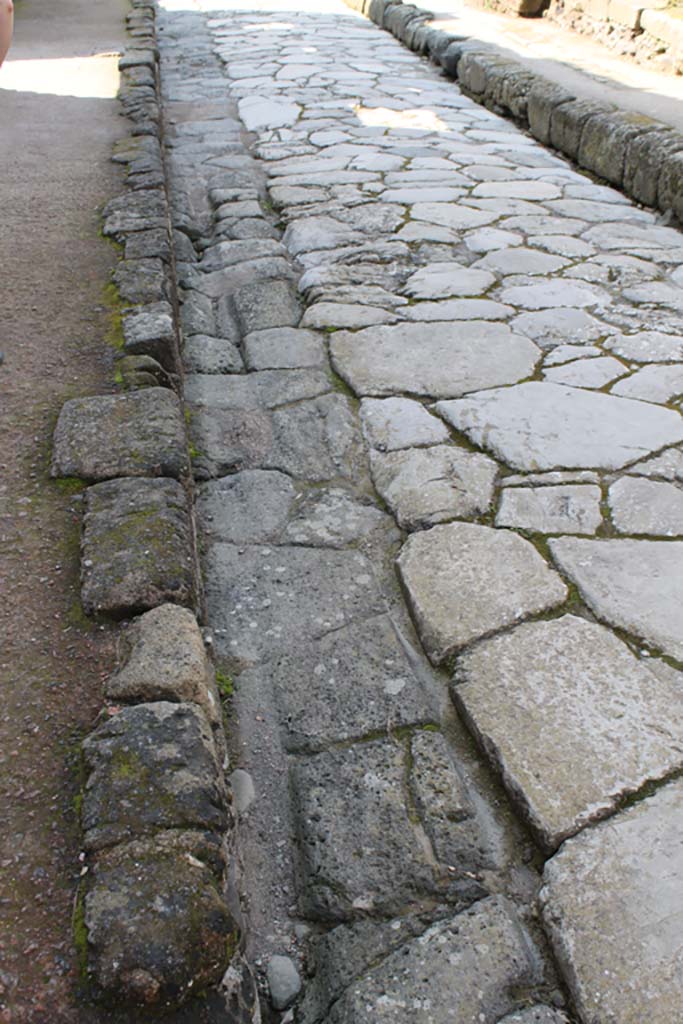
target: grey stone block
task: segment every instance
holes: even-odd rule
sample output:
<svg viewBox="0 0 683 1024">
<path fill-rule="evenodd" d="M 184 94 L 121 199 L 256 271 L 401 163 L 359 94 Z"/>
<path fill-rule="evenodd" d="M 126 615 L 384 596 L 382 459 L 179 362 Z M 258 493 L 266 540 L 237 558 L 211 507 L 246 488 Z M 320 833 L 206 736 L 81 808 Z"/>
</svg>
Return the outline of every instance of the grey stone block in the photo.
<svg viewBox="0 0 683 1024">
<path fill-rule="evenodd" d="M 164 193 L 160 190 L 146 190 L 139 192 L 127 192 L 107 203 L 103 210 L 103 233 L 120 241 L 125 241 L 125 236 L 130 233 L 145 230 L 166 228 L 166 205 Z"/>
<path fill-rule="evenodd" d="M 579 165 L 620 187 L 623 182 L 627 147 L 632 140 L 651 132 L 659 127 L 659 123 L 646 116 L 630 112 L 609 112 L 592 116 L 586 121 L 581 136 L 578 154 Z"/>
<path fill-rule="evenodd" d="M 166 369 L 172 372 L 177 372 L 176 341 L 172 307 L 169 303 L 160 302 L 124 314 L 123 321 L 124 352 L 128 355 L 147 355 L 155 359 Z"/>
<path fill-rule="evenodd" d="M 294 508 L 296 489 L 290 477 L 276 471 L 258 470 L 245 470 L 204 484 L 199 490 L 197 496 L 197 510 L 204 534 L 216 539 L 238 544 L 249 543 L 268 543 L 278 540 L 282 535 Z"/>
<path fill-rule="evenodd" d="M 192 534 L 187 497 L 181 485 L 176 480 L 140 478 L 112 480 L 95 485 L 87 490 L 82 542 L 81 598 L 87 614 L 101 614 L 119 618 L 146 611 L 167 601 L 193 607 L 196 594 Z"/>
<path fill-rule="evenodd" d="M 123 300 L 134 304 L 152 303 L 167 300 L 169 291 L 166 273 L 162 260 L 158 258 L 145 258 L 132 260 L 123 260 L 119 262 L 113 275 L 113 280 Z"/>
<path fill-rule="evenodd" d="M 556 955 L 582 1019 L 629 1024 L 670 1024 L 679 1016 L 683 990 L 681 969 L 681 918 L 683 914 L 683 782 L 679 780 L 662 787 L 656 794 L 564 844 L 560 852 L 546 864 L 541 899 L 544 917 Z"/>
<path fill-rule="evenodd" d="M 575 160 L 578 156 L 582 132 L 587 121 L 595 115 L 608 113 L 612 108 L 594 101 L 577 99 L 562 102 L 554 106 L 550 118 L 550 142 L 557 149 Z"/>
<path fill-rule="evenodd" d="M 321 335 L 310 330 L 285 327 L 257 331 L 247 335 L 243 340 L 243 345 L 247 367 L 251 370 L 320 367 L 325 363 L 325 349 Z"/>
<path fill-rule="evenodd" d="M 228 803 L 209 723 L 196 704 L 158 702 L 123 708 L 102 723 L 82 744 L 87 779 L 83 795 L 82 816 L 85 850 L 95 851 L 133 839 L 149 836 L 164 829 L 189 828 L 221 832 L 228 826 Z"/>
<path fill-rule="evenodd" d="M 183 350 L 183 360 L 186 371 L 192 374 L 213 374 L 222 375 L 244 372 L 244 363 L 239 349 L 235 342 L 225 338 L 217 338 L 202 334 L 187 337 Z"/>
<path fill-rule="evenodd" d="M 465 46 L 468 42 L 468 37 L 457 37 L 439 54 L 439 62 L 445 73 L 452 79 L 456 79 L 459 62 L 465 50 Z"/>
<path fill-rule="evenodd" d="M 127 236 L 125 247 L 125 260 L 137 260 L 158 257 L 166 263 L 170 262 L 170 248 L 167 231 L 159 228 L 134 233 Z"/>
<path fill-rule="evenodd" d="M 104 480 L 124 476 L 163 476 L 182 477 L 190 472 L 182 408 L 175 393 L 166 388 L 154 387 L 125 394 L 73 399 L 64 404 L 55 429 L 51 473 L 53 477 L 70 476 L 92 481 Z"/>
<path fill-rule="evenodd" d="M 625 192 L 640 202 L 650 206 L 657 206 L 660 174 L 668 157 L 683 151 L 683 136 L 669 129 L 665 129 L 645 133 L 631 139 L 627 146 L 624 170 L 623 185 Z"/>
<path fill-rule="evenodd" d="M 141 1013 L 174 1009 L 206 987 L 219 982 L 229 963 L 228 949 L 236 946 L 239 934 L 219 890 L 223 871 L 221 844 L 215 836 L 201 832 L 175 831 L 161 833 L 154 838 L 131 842 L 102 853 L 94 863 L 84 901 L 84 923 L 87 934 L 88 970 L 101 997 L 138 1008 Z"/>
<path fill-rule="evenodd" d="M 270 328 L 287 327 L 297 327 L 301 316 L 301 309 L 294 286 L 287 280 L 272 279 L 274 280 L 256 281 L 241 288 L 233 296 L 234 305 L 239 324 L 243 334 Z"/>
<path fill-rule="evenodd" d="M 135 621 L 122 635 L 119 647 L 121 658 L 119 668 L 105 681 L 104 690 L 107 700 L 115 704 L 137 704 L 156 701 L 197 704 L 202 708 L 212 725 L 220 723 L 220 707 L 216 688 L 213 668 L 206 654 L 203 638 L 194 613 L 177 605 L 167 604 L 147 612 Z"/>
<path fill-rule="evenodd" d="M 269 669 L 276 701 L 280 708 L 283 742 L 288 751 L 316 752 L 332 744 L 409 725 L 425 724 L 434 720 L 434 715 L 387 616 L 382 615 L 350 626 L 324 637 L 313 645 L 298 646 L 293 652 L 279 656 Z"/>
<path fill-rule="evenodd" d="M 501 897 L 491 897 L 452 918 L 436 923 L 420 936 L 394 952 L 349 987 L 327 1018 L 328 1024 L 356 1024 L 361 1021 L 381 1018 L 389 1024 L 402 1024 L 406 1019 L 406 1008 L 426 1007 L 424 1019 L 434 1024 L 470 1024 L 478 1020 L 494 1022 L 519 1005 L 515 994 L 540 980 L 540 957 L 510 904 Z M 413 1019 L 418 1020 L 420 1011 L 411 1009 Z"/>
<path fill-rule="evenodd" d="M 670 153 L 665 159 L 660 170 L 657 197 L 657 205 L 659 209 L 666 212 L 670 210 L 677 216 L 679 220 L 683 221 L 683 151 Z"/>
</svg>

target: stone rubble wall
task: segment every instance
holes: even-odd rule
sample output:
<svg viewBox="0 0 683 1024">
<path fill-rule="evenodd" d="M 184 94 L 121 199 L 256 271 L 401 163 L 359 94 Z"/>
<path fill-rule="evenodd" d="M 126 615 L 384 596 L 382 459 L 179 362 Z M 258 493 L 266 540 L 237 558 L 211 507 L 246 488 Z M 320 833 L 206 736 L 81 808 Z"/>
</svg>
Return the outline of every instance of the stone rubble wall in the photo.
<svg viewBox="0 0 683 1024">
<path fill-rule="evenodd" d="M 191 997 L 213 990 L 223 980 L 221 1020 L 251 1022 L 255 1006 L 251 975 L 239 955 L 241 936 L 226 895 L 233 859 L 233 804 L 226 776 L 228 761 L 219 689 L 200 626 L 203 599 L 194 524 L 191 459 L 184 402 L 173 239 L 170 225 L 163 151 L 163 121 L 159 95 L 155 4 L 146 0 L 134 0 L 127 22 L 131 43 L 121 59 L 120 100 L 132 134 L 117 145 L 113 159 L 126 166 L 126 191 L 105 206 L 103 232 L 124 250 L 113 279 L 122 307 L 115 393 L 66 401 L 55 429 L 51 473 L 54 478 L 75 478 L 86 483 L 81 546 L 81 600 L 87 615 L 129 622 L 121 635 L 119 666 L 104 685 L 105 706 L 94 730 L 83 743 L 84 785 L 81 800 L 83 879 L 75 916 L 75 934 L 94 998 L 139 1012 L 146 1008 L 170 1020 Z"/>
<path fill-rule="evenodd" d="M 510 117 L 543 144 L 551 146 L 594 175 L 607 181 L 637 201 L 683 220 L 683 136 L 668 126 L 646 116 L 620 111 L 612 105 L 579 99 L 570 92 L 503 55 L 496 47 L 470 38 L 454 36 L 429 26 L 434 14 L 400 0 L 345 0 L 348 6 L 366 15 L 414 50 L 442 67 L 447 76 L 457 81 L 462 91 L 495 112 Z M 661 11 L 647 11 L 647 15 L 661 19 Z"/>
<path fill-rule="evenodd" d="M 679 75 L 683 70 L 683 19 L 679 8 L 671 8 L 666 0 L 641 4 L 636 0 L 552 0 L 546 13 L 547 18 L 567 28 L 593 37 L 603 44 L 650 67 Z"/>
</svg>

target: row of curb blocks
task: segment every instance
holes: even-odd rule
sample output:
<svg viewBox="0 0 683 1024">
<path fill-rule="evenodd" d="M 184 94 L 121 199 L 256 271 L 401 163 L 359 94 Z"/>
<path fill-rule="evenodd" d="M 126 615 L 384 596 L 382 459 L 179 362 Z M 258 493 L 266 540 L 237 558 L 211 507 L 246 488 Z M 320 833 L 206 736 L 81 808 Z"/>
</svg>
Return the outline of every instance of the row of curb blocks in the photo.
<svg viewBox="0 0 683 1024">
<path fill-rule="evenodd" d="M 173 270 L 162 148 L 154 3 L 135 0 L 127 21 L 132 44 L 121 59 L 121 103 L 132 125 L 132 136 L 118 146 L 113 159 L 127 166 L 127 191 L 104 207 L 104 233 L 125 247 L 114 278 L 120 297 L 130 306 L 123 312 L 123 341 L 116 368 L 122 393 L 69 400 L 60 413 L 54 436 L 52 475 L 87 481 L 81 548 L 81 597 L 86 614 L 120 620 L 138 616 L 124 633 L 119 668 L 104 685 L 106 706 L 95 729 L 82 745 L 85 779 L 81 809 L 85 870 L 76 912 L 75 935 L 94 996 L 116 1004 L 170 1010 L 221 981 L 241 940 L 224 895 L 234 833 L 229 792 L 225 780 L 227 757 L 219 695 L 196 615 L 201 602 L 191 505 L 191 472 L 182 395 L 182 371 L 174 305 Z"/>
<path fill-rule="evenodd" d="M 440 65 L 449 77 L 457 80 L 464 93 L 496 112 L 511 117 L 542 143 L 554 147 L 584 169 L 609 182 L 640 203 L 674 215 L 683 222 L 683 135 L 666 125 L 646 116 L 617 110 L 614 106 L 575 97 L 572 93 L 506 57 L 494 46 L 464 37 L 454 36 L 429 25 L 434 18 L 432 13 L 398 0 L 345 0 L 346 4 L 390 32 L 410 48 Z"/>
</svg>

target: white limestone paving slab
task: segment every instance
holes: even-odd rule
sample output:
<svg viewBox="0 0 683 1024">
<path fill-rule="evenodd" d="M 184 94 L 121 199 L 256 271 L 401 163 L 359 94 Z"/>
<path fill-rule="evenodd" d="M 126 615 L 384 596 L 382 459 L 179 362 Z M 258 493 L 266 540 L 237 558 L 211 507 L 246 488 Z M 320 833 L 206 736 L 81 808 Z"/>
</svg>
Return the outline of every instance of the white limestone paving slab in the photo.
<svg viewBox="0 0 683 1024">
<path fill-rule="evenodd" d="M 536 486 L 507 486 L 503 492 L 495 523 L 496 527 L 514 527 L 547 534 L 559 533 L 570 534 L 594 534 L 602 521 L 600 505 L 601 492 L 599 487 L 587 485 Z"/>
<path fill-rule="evenodd" d="M 546 864 L 541 899 L 543 916 L 558 961 L 572 993 L 581 1019 L 602 1024 L 672 1024 L 680 1019 L 683 1002 L 683 781 L 679 780 L 662 787 L 655 794 L 609 820 L 567 841 L 559 852 Z"/>
<path fill-rule="evenodd" d="M 534 472 L 559 468 L 591 468 L 618 469 L 637 459 L 683 439 L 683 420 L 678 412 L 646 403 L 552 383 L 532 381 L 507 388 L 497 388 L 453 401 L 439 401 L 436 409 L 455 428 L 464 432 L 471 441 L 488 449 L 514 468 Z"/>
<path fill-rule="evenodd" d="M 591 389 L 599 389 L 619 377 L 624 375 L 628 372 L 628 368 L 618 360 L 608 356 L 600 356 L 594 359 L 584 360 L 575 360 L 563 365 L 544 370 L 543 379 L 569 386 Z"/>
<path fill-rule="evenodd" d="M 619 381 L 610 389 L 611 393 L 661 404 L 665 404 L 677 397 L 683 395 L 683 364 L 674 365 L 666 364 L 652 364 L 643 367 L 637 371 L 626 380 Z"/>
<path fill-rule="evenodd" d="M 383 399 L 366 398 L 362 400 L 360 408 L 363 431 L 365 438 L 372 447 L 380 451 L 393 451 L 407 448 L 420 447 L 438 444 L 449 439 L 449 432 L 444 423 L 418 402 L 410 399 L 395 397 Z"/>
<path fill-rule="evenodd" d="M 598 339 L 608 333 L 608 327 L 583 310 L 566 307 L 554 307 L 549 309 L 519 314 L 511 323 L 513 329 L 533 339 L 541 348 L 546 349 L 565 344 L 587 344 Z"/>
<path fill-rule="evenodd" d="M 521 625 L 510 633 L 484 642 L 458 659 L 452 691 L 453 699 L 486 753 L 500 772 L 506 789 L 520 806 L 545 849 L 552 850 L 586 825 L 611 813 L 625 796 L 638 791 L 649 781 L 661 779 L 683 766 L 683 685 L 657 678 L 609 629 L 568 614 L 559 619 Z"/>
<path fill-rule="evenodd" d="M 608 339 L 605 343 L 605 348 L 611 351 L 616 355 L 626 359 L 644 363 L 678 362 L 683 361 L 683 337 L 664 333 L 657 331 L 643 331 L 636 334 L 630 335 L 620 334 Z"/>
<path fill-rule="evenodd" d="M 683 490 L 670 482 L 650 480 L 640 477 L 624 477 L 610 487 L 608 496 L 613 524 L 618 532 L 625 534 L 646 534 L 654 536 L 683 536 Z"/>
<path fill-rule="evenodd" d="M 485 635 L 513 624 L 532 614 L 548 610 L 563 603 L 567 596 L 567 588 L 559 576 L 549 568 L 531 543 L 516 534 L 472 523 L 450 523 L 412 535 L 404 545 L 397 562 L 397 567 L 417 629 L 427 654 L 438 665 L 456 651 Z"/>
<path fill-rule="evenodd" d="M 530 340 L 514 334 L 506 325 L 476 321 L 464 323 L 420 323 L 373 327 L 353 333 L 338 331 L 331 337 L 330 350 L 334 369 L 359 396 L 382 396 L 403 393 L 440 398 L 454 397 L 484 388 L 514 383 L 532 373 L 541 353 Z"/>
<path fill-rule="evenodd" d="M 240 116 L 248 131 L 254 131 L 266 128 L 279 128 L 294 124 L 301 113 L 301 107 L 297 104 L 285 100 L 268 98 L 257 96 L 249 96 L 239 101 L 238 106 Z"/>
<path fill-rule="evenodd" d="M 617 538 L 606 540 L 564 537 L 550 540 L 551 555 L 562 571 L 574 581 L 584 599 L 599 619 L 641 638 L 671 657 L 683 660 L 683 541 L 664 541 Z"/>
<path fill-rule="evenodd" d="M 428 264 L 414 273 L 407 281 L 404 290 L 406 294 L 419 299 L 436 299 L 457 296 L 479 296 L 495 283 L 496 277 L 487 270 L 470 269 L 455 262 L 440 262 Z"/>
</svg>

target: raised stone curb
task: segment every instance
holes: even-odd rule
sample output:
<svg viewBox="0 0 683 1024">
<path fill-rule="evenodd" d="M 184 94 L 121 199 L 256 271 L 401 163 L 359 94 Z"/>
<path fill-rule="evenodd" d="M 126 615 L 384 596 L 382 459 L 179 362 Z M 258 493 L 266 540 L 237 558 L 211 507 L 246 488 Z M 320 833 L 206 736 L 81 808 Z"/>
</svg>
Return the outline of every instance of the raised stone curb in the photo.
<svg viewBox="0 0 683 1024">
<path fill-rule="evenodd" d="M 363 13 L 418 53 L 431 58 L 450 77 L 457 80 L 463 92 L 496 112 L 513 118 L 544 144 L 550 144 L 583 168 L 605 179 L 638 201 L 683 218 L 683 135 L 652 118 L 619 111 L 611 105 L 577 99 L 569 92 L 507 57 L 493 45 L 464 37 L 456 37 L 424 24 L 435 17 L 431 13 L 398 0 L 343 0 L 348 6 Z"/>
</svg>

